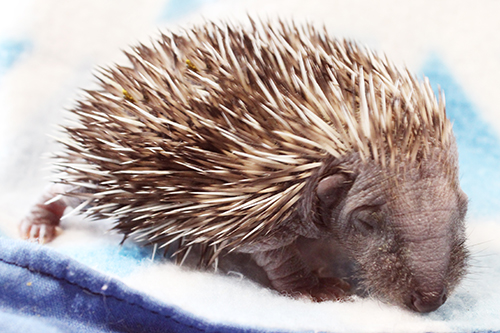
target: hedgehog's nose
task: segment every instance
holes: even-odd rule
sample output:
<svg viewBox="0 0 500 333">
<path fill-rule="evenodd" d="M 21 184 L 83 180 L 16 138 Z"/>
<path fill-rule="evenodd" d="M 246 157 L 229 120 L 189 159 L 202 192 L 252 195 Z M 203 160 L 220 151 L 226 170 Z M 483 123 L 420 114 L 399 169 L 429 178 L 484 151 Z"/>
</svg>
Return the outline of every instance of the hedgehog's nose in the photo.
<svg viewBox="0 0 500 333">
<path fill-rule="evenodd" d="M 437 309 L 443 304 L 444 304 L 447 298 L 447 291 L 444 287 L 440 292 L 424 293 L 418 291 L 414 291 L 411 296 L 411 302 L 410 307 L 414 310 L 423 313 L 429 312 L 433 311 Z"/>
</svg>

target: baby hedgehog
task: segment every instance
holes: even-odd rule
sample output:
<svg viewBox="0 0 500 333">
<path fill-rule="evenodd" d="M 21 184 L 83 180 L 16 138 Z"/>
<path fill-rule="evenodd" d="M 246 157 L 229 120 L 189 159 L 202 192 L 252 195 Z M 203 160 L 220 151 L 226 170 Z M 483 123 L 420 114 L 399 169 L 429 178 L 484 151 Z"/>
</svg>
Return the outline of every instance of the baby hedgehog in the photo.
<svg viewBox="0 0 500 333">
<path fill-rule="evenodd" d="M 151 46 L 139 45 L 129 55 L 130 67 L 119 66 L 100 72 L 100 90 L 92 90 L 72 111 L 78 118 L 78 124 L 64 127 L 68 137 L 61 140 L 66 149 L 57 157 L 61 180 L 46 192 L 20 226 L 22 237 L 50 241 L 67 205 L 95 219 L 112 218 L 119 233 L 163 247 L 178 243 L 181 253 L 196 245 L 208 266 L 225 252 L 249 253 L 253 261 L 264 270 L 273 288 L 285 294 L 309 297 L 318 301 L 343 299 L 352 294 L 351 283 L 325 273 L 335 264 L 303 246 L 305 240 L 327 253 L 341 251 L 353 264 L 352 280 L 357 281 L 358 292 L 419 312 L 430 312 L 440 307 L 463 276 L 467 266 L 464 225 L 468 199 L 459 187 L 457 150 L 451 124 L 446 116 L 444 98 L 435 96 L 427 79 L 422 81 L 354 42 L 330 38 L 326 31 L 284 22 L 267 23 L 251 21 L 247 28 L 210 23 L 176 34 L 163 35 Z M 314 267 L 311 262 L 322 262 L 324 267 Z"/>
</svg>

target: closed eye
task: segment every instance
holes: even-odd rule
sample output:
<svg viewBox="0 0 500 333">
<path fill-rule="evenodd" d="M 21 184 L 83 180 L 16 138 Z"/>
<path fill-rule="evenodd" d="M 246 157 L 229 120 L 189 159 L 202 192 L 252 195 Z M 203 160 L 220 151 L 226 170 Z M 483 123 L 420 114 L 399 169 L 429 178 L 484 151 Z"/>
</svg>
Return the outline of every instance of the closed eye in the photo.
<svg viewBox="0 0 500 333">
<path fill-rule="evenodd" d="M 358 209 L 352 214 L 351 222 L 353 228 L 363 236 L 367 236 L 371 234 L 380 230 L 383 219 L 382 214 L 378 206 L 366 206 Z"/>
</svg>

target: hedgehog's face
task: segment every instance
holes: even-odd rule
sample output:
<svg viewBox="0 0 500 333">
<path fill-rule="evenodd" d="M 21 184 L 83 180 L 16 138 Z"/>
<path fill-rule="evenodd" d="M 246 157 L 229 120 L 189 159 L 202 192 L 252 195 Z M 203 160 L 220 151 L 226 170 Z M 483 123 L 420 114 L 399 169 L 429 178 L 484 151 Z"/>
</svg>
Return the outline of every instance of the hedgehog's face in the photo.
<svg viewBox="0 0 500 333">
<path fill-rule="evenodd" d="M 335 207 L 326 214 L 333 232 L 357 263 L 362 286 L 366 292 L 389 302 L 398 304 L 420 312 L 427 312 L 435 310 L 445 302 L 447 295 L 457 284 L 465 271 L 467 252 L 464 246 L 464 220 L 467 208 L 467 198 L 460 189 L 454 172 L 443 172 L 437 162 L 399 172 L 384 170 L 379 166 L 368 163 L 356 170 L 353 175 L 344 174 L 330 176 L 321 181 L 318 186 L 318 196 L 323 204 L 332 199 L 332 187 L 337 195 Z"/>
</svg>

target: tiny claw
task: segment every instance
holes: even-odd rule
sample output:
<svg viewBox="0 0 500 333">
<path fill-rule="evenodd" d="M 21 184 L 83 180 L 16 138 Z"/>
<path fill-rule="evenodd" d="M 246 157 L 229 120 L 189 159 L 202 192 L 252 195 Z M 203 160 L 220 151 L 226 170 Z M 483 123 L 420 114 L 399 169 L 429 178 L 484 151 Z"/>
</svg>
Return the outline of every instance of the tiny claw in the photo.
<svg viewBox="0 0 500 333">
<path fill-rule="evenodd" d="M 30 232 L 31 224 L 27 222 L 24 220 L 23 219 L 19 225 L 19 231 L 20 235 L 23 240 L 28 240 Z"/>
<path fill-rule="evenodd" d="M 31 227 L 30 231 L 29 238 L 30 241 L 35 242 L 38 240 L 39 232 L 39 225 L 35 224 L 34 223 Z"/>
<path fill-rule="evenodd" d="M 38 240 L 39 244 L 43 244 L 42 245 L 45 243 L 48 236 L 47 233 L 47 226 L 45 225 L 41 225 L 40 227 Z"/>
</svg>

